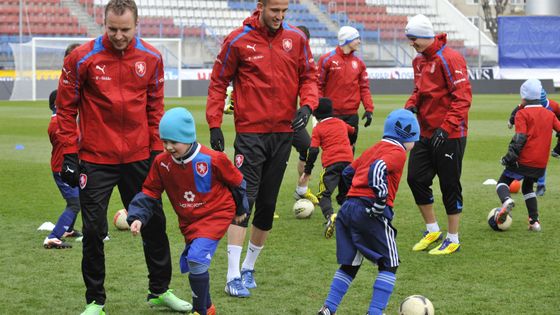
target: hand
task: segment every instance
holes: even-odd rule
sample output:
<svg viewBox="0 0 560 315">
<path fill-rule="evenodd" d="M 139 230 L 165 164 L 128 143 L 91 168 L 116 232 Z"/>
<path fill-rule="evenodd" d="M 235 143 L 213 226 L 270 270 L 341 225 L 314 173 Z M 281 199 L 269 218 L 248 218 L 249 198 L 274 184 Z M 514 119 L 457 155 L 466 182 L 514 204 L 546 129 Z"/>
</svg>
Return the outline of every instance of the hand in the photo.
<svg viewBox="0 0 560 315">
<path fill-rule="evenodd" d="M 364 127 L 367 127 L 371 125 L 372 119 L 372 112 L 368 111 L 367 111 L 363 114 L 362 119 L 362 120 L 366 119 L 366 121 L 364 125 Z"/>
<path fill-rule="evenodd" d="M 556 158 L 560 158 L 560 143 L 558 143 L 553 149 L 551 152 L 551 156 Z"/>
<path fill-rule="evenodd" d="M 65 154 L 62 166 L 61 177 L 64 182 L 70 186 L 74 187 L 78 186 L 80 174 L 79 169 L 79 163 L 78 154 L 74 153 L 70 154 Z"/>
<path fill-rule="evenodd" d="M 507 125 L 508 129 L 512 129 L 513 125 L 509 120 L 508 121 Z"/>
<path fill-rule="evenodd" d="M 418 111 L 416 106 L 412 106 L 405 109 L 408 110 L 412 112 L 413 114 L 417 114 Z"/>
<path fill-rule="evenodd" d="M 437 128 L 433 134 L 430 141 L 433 148 L 436 149 L 446 141 L 448 137 L 448 133 L 444 130 L 441 128 Z"/>
<path fill-rule="evenodd" d="M 311 114 L 311 108 L 307 105 L 303 105 L 297 111 L 292 123 L 292 130 L 297 131 L 306 127 L 308 121 Z"/>
<path fill-rule="evenodd" d="M 237 216 L 234 217 L 234 221 L 236 224 L 240 224 L 242 222 L 246 219 L 247 215 L 245 212 L 244 214 Z"/>
<path fill-rule="evenodd" d="M 366 208 L 366 213 L 372 218 L 383 214 L 386 206 L 386 198 L 376 198 L 374 201 L 373 207 L 369 208 Z"/>
<path fill-rule="evenodd" d="M 130 225 L 130 229 L 133 236 L 137 236 L 140 232 L 142 227 L 142 223 L 140 220 L 136 220 Z"/>
<path fill-rule="evenodd" d="M 156 156 L 160 154 L 163 151 L 153 150 L 151 151 L 150 152 L 149 163 L 150 167 L 152 165 L 154 160 Z"/>
<path fill-rule="evenodd" d="M 509 155 L 507 154 L 501 158 L 501 164 L 506 167 L 511 166 L 516 166 L 518 165 L 516 160 L 515 160 Z"/>
<path fill-rule="evenodd" d="M 216 127 L 218 128 L 211 128 L 210 131 L 210 141 L 212 149 L 216 151 L 220 151 L 223 152 L 224 150 L 224 137 L 220 127 Z"/>
</svg>

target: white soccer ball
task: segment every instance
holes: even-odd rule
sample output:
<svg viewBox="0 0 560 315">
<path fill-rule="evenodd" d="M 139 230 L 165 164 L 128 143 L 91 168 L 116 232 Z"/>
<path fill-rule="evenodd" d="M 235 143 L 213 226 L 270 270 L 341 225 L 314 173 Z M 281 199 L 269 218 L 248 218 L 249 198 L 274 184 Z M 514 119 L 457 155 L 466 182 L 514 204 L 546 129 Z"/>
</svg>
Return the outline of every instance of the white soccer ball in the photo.
<svg viewBox="0 0 560 315">
<path fill-rule="evenodd" d="M 433 305 L 430 300 L 425 297 L 421 295 L 413 295 L 404 299 L 399 308 L 399 315 L 434 315 L 435 311 Z"/>
<path fill-rule="evenodd" d="M 113 222 L 115 227 L 119 230 L 129 230 L 130 228 L 126 220 L 127 218 L 128 213 L 126 209 L 119 209 L 115 214 L 113 218 Z"/>
<path fill-rule="evenodd" d="M 310 200 L 302 198 L 296 201 L 293 207 L 293 211 L 296 218 L 299 219 L 304 219 L 309 218 L 312 214 L 314 210 L 315 206 L 314 205 Z"/>
<path fill-rule="evenodd" d="M 499 231 L 503 231 L 507 230 L 511 227 L 512 223 L 512 219 L 511 214 L 508 214 L 508 215 L 505 221 L 501 224 L 497 224 L 496 220 L 495 222 L 495 217 L 498 212 L 499 212 L 501 208 L 499 206 L 498 208 L 494 208 L 488 213 L 487 220 L 490 227 L 494 230 Z"/>
</svg>

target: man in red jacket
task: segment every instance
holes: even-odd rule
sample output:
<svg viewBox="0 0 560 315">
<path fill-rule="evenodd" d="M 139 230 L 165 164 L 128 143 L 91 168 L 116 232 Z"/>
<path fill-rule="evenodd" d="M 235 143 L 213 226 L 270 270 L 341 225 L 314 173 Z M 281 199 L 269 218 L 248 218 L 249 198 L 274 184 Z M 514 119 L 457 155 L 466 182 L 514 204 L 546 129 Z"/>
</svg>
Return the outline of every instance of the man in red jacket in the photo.
<svg viewBox="0 0 560 315">
<path fill-rule="evenodd" d="M 113 188 L 118 185 L 121 198 L 125 208 L 141 189 L 153 157 L 163 149 L 158 130 L 158 124 L 163 114 L 164 76 L 162 57 L 154 47 L 135 36 L 138 12 L 134 0 L 110 0 L 105 9 L 105 34 L 77 48 L 66 57 L 59 82 L 57 99 L 59 127 L 64 156 L 61 178 L 72 187 L 78 186 L 83 225 L 83 248 L 82 271 L 85 284 L 87 305 L 84 314 L 103 314 L 106 296 L 104 288 L 105 272 L 105 262 L 103 240 L 108 231 L 107 218 L 107 207 Z M 153 305 L 169 307 L 177 311 L 190 311 L 190 305 L 176 297 L 168 287 L 171 277 L 171 265 L 169 243 L 165 229 L 165 216 L 160 206 L 142 230 L 145 257 L 149 274 L 149 289 L 148 302 Z M 79 113 L 81 139 L 76 143 L 76 119 Z"/>
<path fill-rule="evenodd" d="M 365 64 L 355 53 L 359 48 L 361 43 L 359 33 L 355 28 L 348 26 L 342 26 L 338 34 L 339 45 L 336 49 L 320 57 L 319 64 L 319 96 L 331 98 L 333 105 L 333 115 L 355 128 L 355 133 L 348 136 L 353 147 L 358 137 L 359 124 L 358 109 L 361 101 L 365 110 L 361 120 L 366 119 L 364 127 L 368 127 L 372 121 L 372 115 L 374 107 L 369 87 L 369 82 Z"/>
<path fill-rule="evenodd" d="M 415 252 L 425 250 L 433 243 L 443 238 L 433 208 L 434 199 L 431 187 L 435 176 L 439 177 L 440 187 L 448 221 L 448 232 L 443 242 L 428 253 L 435 255 L 451 254 L 461 248 L 458 235 L 460 218 L 463 207 L 462 190 L 460 180 L 462 161 L 466 145 L 468 114 L 472 98 L 472 93 L 464 58 L 457 52 L 446 46 L 446 34 L 435 35 L 431 22 L 423 15 L 419 14 L 410 19 L 406 27 L 405 32 L 411 46 L 419 53 L 413 61 L 415 89 L 406 103 L 405 108 L 417 114 L 421 132 L 420 139 L 410 154 L 407 180 L 426 225 L 426 230 L 422 239 L 412 247 Z"/>
<path fill-rule="evenodd" d="M 228 269 L 226 291 L 230 296 L 245 297 L 251 295 L 247 288 L 256 288 L 253 276 L 255 262 L 272 227 L 273 217 L 281 183 L 290 153 L 293 133 L 305 127 L 312 111 L 316 108 L 318 102 L 315 64 L 305 35 L 297 28 L 284 22 L 289 0 L 263 0 L 258 2 L 256 11 L 238 28 L 227 36 L 214 64 L 208 93 L 206 117 L 210 128 L 212 149 L 224 151 L 224 139 L 221 129 L 222 118 L 227 86 L 233 81 L 235 110 L 234 117 L 236 136 L 234 144 L 235 152 L 234 162 L 247 182 L 247 192 L 250 208 L 255 205 L 251 234 L 247 255 L 240 271 L 239 262 L 248 224 L 248 219 L 239 224 L 233 222 L 228 231 Z M 298 94 L 300 99 L 300 107 L 296 113 Z"/>
</svg>

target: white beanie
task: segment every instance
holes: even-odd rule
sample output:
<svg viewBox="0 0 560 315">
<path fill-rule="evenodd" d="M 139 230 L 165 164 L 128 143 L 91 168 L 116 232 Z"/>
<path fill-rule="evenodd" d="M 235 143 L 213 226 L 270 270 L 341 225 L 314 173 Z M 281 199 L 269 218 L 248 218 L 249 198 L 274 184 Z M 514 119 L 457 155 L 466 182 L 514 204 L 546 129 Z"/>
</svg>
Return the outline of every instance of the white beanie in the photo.
<svg viewBox="0 0 560 315">
<path fill-rule="evenodd" d="M 408 22 L 405 29 L 405 36 L 413 36 L 419 38 L 431 38 L 435 37 L 434 30 L 432 24 L 428 18 L 422 14 L 418 14 L 411 18 Z"/>
<path fill-rule="evenodd" d="M 522 99 L 529 100 L 540 100 L 541 96 L 542 86 L 541 82 L 537 79 L 529 79 L 523 83 L 520 88 L 520 94 Z"/>
<path fill-rule="evenodd" d="M 358 30 L 353 27 L 349 26 L 344 26 L 342 27 L 341 27 L 338 33 L 338 38 L 339 46 L 343 46 L 348 44 L 354 40 L 359 38 L 360 36 Z"/>
</svg>

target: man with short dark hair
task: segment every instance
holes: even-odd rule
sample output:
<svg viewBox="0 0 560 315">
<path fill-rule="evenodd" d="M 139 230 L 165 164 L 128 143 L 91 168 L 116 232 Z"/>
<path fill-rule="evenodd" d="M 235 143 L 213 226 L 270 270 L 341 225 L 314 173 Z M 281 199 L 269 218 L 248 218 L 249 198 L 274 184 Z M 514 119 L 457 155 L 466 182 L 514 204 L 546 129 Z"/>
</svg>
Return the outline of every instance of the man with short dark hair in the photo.
<svg viewBox="0 0 560 315">
<path fill-rule="evenodd" d="M 60 132 L 64 158 L 61 178 L 72 187 L 78 186 L 83 225 L 83 247 L 82 272 L 86 288 L 86 308 L 82 315 L 105 314 L 104 307 L 106 296 L 104 287 L 105 273 L 105 260 L 103 240 L 108 231 L 107 218 L 107 207 L 114 187 L 118 186 L 123 205 L 127 209 L 131 200 L 141 189 L 153 158 L 163 149 L 158 130 L 159 122 L 163 114 L 164 80 L 163 61 L 160 53 L 152 46 L 135 36 L 137 24 L 137 8 L 134 0 L 110 0 L 105 9 L 105 34 L 77 48 L 66 57 L 59 82 L 57 101 Z M 177 311 L 189 312 L 192 308 L 190 304 L 177 298 L 168 287 L 171 277 L 171 263 L 169 243 L 165 229 L 165 217 L 161 205 L 141 231 L 146 262 L 148 267 L 149 288 L 148 303 L 155 306 L 165 306 Z M 76 143 L 76 120 L 79 113 L 81 139 Z"/>
</svg>

